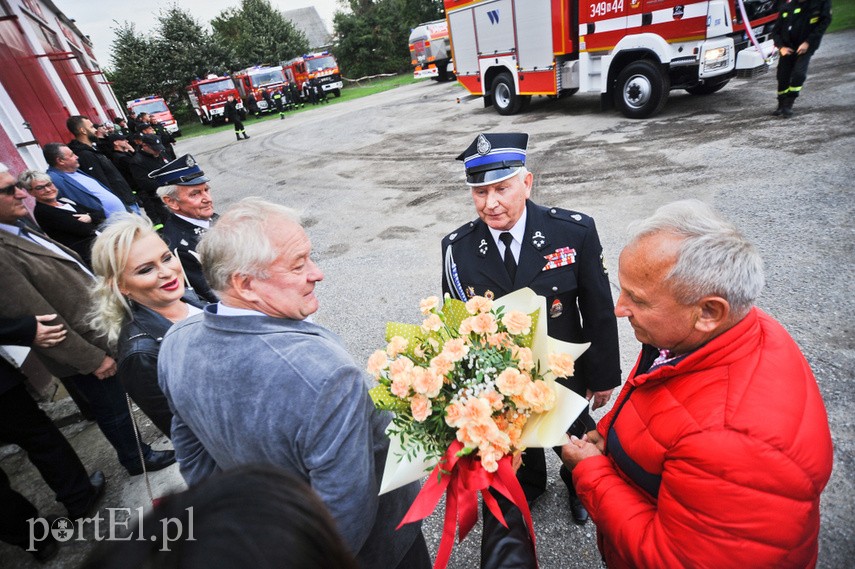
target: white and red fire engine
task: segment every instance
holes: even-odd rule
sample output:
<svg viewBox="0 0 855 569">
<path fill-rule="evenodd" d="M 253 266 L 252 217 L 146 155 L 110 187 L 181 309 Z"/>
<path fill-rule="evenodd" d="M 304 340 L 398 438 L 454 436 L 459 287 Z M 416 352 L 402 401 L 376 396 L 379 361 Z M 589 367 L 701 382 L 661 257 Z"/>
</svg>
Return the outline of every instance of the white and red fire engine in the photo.
<svg viewBox="0 0 855 569">
<path fill-rule="evenodd" d="M 296 82 L 297 88 L 302 90 L 305 82 L 315 80 L 324 92 L 331 93 L 336 97 L 340 97 L 343 84 L 340 71 L 336 59 L 328 51 L 309 53 L 281 63 L 290 82 Z"/>
<path fill-rule="evenodd" d="M 414 67 L 414 78 L 418 79 L 428 77 L 443 82 L 454 78 L 448 29 L 446 20 L 440 20 L 420 24 L 412 29 L 409 38 L 409 47 L 411 55 L 411 62 Z"/>
<path fill-rule="evenodd" d="M 158 96 L 147 96 L 128 101 L 127 100 L 126 107 L 128 111 L 132 111 L 138 115 L 143 112 L 153 116 L 162 124 L 167 131 L 177 136 L 181 135 L 178 123 L 173 116 L 164 99 Z"/>
<path fill-rule="evenodd" d="M 501 114 L 513 114 L 521 110 L 533 95 L 561 96 L 581 92 L 600 92 L 604 108 L 616 105 L 627 117 L 644 118 L 661 110 L 671 89 L 684 89 L 693 94 L 710 94 L 722 88 L 735 75 L 749 77 L 766 71 L 777 55 L 769 35 L 776 16 L 775 0 L 444 0 L 451 38 L 453 59 L 458 81 L 472 94 L 480 95 Z"/>
<path fill-rule="evenodd" d="M 234 83 L 233 79 L 228 76 L 219 76 L 211 74 L 204 79 L 194 79 L 186 89 L 188 97 L 202 124 L 216 124 L 224 120 L 224 107 L 230 94 L 234 96 L 237 103 L 236 107 L 242 110 L 241 96 Z"/>
<path fill-rule="evenodd" d="M 282 66 L 256 66 L 234 73 L 232 76 L 245 103 L 250 95 L 252 95 L 260 112 L 269 112 L 275 110 L 263 96 L 264 89 L 272 96 L 273 92 L 288 84 Z"/>
</svg>

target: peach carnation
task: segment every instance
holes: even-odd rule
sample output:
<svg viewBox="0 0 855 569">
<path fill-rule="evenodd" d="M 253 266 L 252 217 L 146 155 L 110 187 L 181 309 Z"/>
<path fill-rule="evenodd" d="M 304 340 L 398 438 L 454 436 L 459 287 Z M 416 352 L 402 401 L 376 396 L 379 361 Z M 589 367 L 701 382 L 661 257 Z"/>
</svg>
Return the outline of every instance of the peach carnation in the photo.
<svg viewBox="0 0 855 569">
<path fill-rule="evenodd" d="M 445 376 L 454 369 L 454 363 L 447 353 L 443 353 L 431 359 L 430 366 L 439 376 Z"/>
<path fill-rule="evenodd" d="M 404 338 L 400 336 L 393 336 L 390 340 L 386 347 L 386 351 L 389 357 L 393 358 L 400 354 L 406 349 L 408 345 L 408 341 Z"/>
<path fill-rule="evenodd" d="M 503 397 L 499 393 L 492 389 L 488 389 L 482 393 L 481 397 L 487 399 L 492 409 L 497 410 L 501 410 L 504 405 L 504 401 Z"/>
<path fill-rule="evenodd" d="M 438 297 L 434 296 L 430 296 L 420 301 L 420 310 L 423 315 L 427 315 L 428 314 L 439 305 L 439 301 Z"/>
<path fill-rule="evenodd" d="M 562 353 L 550 353 L 548 357 L 550 369 L 556 377 L 569 377 L 573 375 L 574 371 L 574 362 L 573 358 L 570 354 Z"/>
<path fill-rule="evenodd" d="M 397 397 L 402 399 L 406 399 L 410 394 L 410 383 L 409 378 L 404 377 L 396 379 L 391 382 L 390 389 L 391 393 Z"/>
<path fill-rule="evenodd" d="M 450 427 L 455 428 L 459 427 L 464 421 L 464 415 L 465 411 L 462 403 L 455 401 L 448 405 L 444 410 L 445 416 L 445 421 Z"/>
<path fill-rule="evenodd" d="M 510 338 L 507 333 L 503 332 L 488 336 L 487 341 L 491 347 L 498 348 L 506 346 L 511 343 Z"/>
<path fill-rule="evenodd" d="M 410 407 L 415 421 L 419 422 L 423 422 L 426 418 L 432 414 L 432 410 L 430 400 L 423 395 L 417 394 L 413 396 L 413 397 L 410 403 Z"/>
<path fill-rule="evenodd" d="M 443 383 L 442 377 L 436 374 L 433 370 L 420 367 L 415 367 L 412 373 L 412 387 L 415 392 L 430 398 L 436 397 L 439 393 Z"/>
<path fill-rule="evenodd" d="M 472 330 L 479 334 L 493 334 L 497 332 L 498 328 L 498 324 L 494 316 L 490 313 L 481 313 L 473 317 L 472 322 Z"/>
<path fill-rule="evenodd" d="M 526 387 L 530 382 L 529 377 L 515 368 L 507 368 L 499 374 L 496 380 L 496 386 L 503 395 L 508 396 L 515 396 L 522 395 Z"/>
<path fill-rule="evenodd" d="M 543 381 L 533 381 L 525 389 L 523 396 L 532 412 L 537 413 L 541 413 L 550 409 L 554 406 L 555 400 L 555 393 L 551 386 Z"/>
<path fill-rule="evenodd" d="M 427 331 L 436 332 L 440 330 L 443 326 L 443 322 L 437 314 L 432 313 L 422 322 L 422 328 Z"/>
<path fill-rule="evenodd" d="M 405 380 L 409 385 L 409 376 L 414 367 L 414 363 L 408 358 L 403 356 L 393 360 L 389 366 L 389 377 L 393 380 Z"/>
<path fill-rule="evenodd" d="M 473 330 L 473 321 L 472 317 L 468 317 L 461 321 L 459 328 L 459 334 L 464 337 L 469 335 Z"/>
<path fill-rule="evenodd" d="M 388 360 L 386 352 L 382 350 L 377 350 L 369 357 L 367 365 L 367 371 L 372 374 L 375 378 L 379 378 L 381 371 L 388 367 Z"/>
<path fill-rule="evenodd" d="M 461 337 L 447 341 L 445 344 L 441 355 L 446 355 L 451 361 L 456 362 L 461 360 L 469 353 L 469 347 Z"/>
<path fill-rule="evenodd" d="M 530 334 L 532 321 L 530 316 L 520 311 L 510 311 L 502 317 L 502 322 L 511 335 Z"/>
<path fill-rule="evenodd" d="M 474 315 L 476 314 L 489 312 L 492 308 L 493 301 L 481 296 L 473 297 L 465 303 L 465 308 L 469 313 Z"/>
<path fill-rule="evenodd" d="M 534 362 L 532 350 L 526 347 L 514 347 L 512 350 L 512 355 L 518 362 L 518 366 L 520 370 L 529 371 L 534 368 Z"/>
</svg>

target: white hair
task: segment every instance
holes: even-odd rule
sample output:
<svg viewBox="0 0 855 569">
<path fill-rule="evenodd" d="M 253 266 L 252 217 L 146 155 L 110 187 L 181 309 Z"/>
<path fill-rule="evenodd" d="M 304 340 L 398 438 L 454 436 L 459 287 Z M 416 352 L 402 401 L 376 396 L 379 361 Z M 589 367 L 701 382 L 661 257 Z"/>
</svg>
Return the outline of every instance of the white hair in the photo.
<svg viewBox="0 0 855 569">
<path fill-rule="evenodd" d="M 723 219 L 709 205 L 694 199 L 674 202 L 660 207 L 653 215 L 630 226 L 631 244 L 645 237 L 660 233 L 667 233 L 682 239 L 675 264 L 665 279 L 670 282 L 677 300 L 684 304 L 693 304 L 705 296 L 716 295 L 726 299 L 737 317 L 745 316 L 759 295 L 765 283 L 762 259 L 750 241 L 733 225 Z"/>
<path fill-rule="evenodd" d="M 162 186 L 157 189 L 156 192 L 158 196 L 162 201 L 164 197 L 169 197 L 174 199 L 178 199 L 178 185 L 169 185 L 167 186 Z"/>
<path fill-rule="evenodd" d="M 229 280 L 234 275 L 247 275 L 263 279 L 268 277 L 267 269 L 279 254 L 271 242 L 270 237 L 275 227 L 272 222 L 290 222 L 299 225 L 299 215 L 295 210 L 255 197 L 248 197 L 231 206 L 205 234 L 197 247 L 206 281 L 215 292 L 222 293 L 230 287 Z"/>
</svg>

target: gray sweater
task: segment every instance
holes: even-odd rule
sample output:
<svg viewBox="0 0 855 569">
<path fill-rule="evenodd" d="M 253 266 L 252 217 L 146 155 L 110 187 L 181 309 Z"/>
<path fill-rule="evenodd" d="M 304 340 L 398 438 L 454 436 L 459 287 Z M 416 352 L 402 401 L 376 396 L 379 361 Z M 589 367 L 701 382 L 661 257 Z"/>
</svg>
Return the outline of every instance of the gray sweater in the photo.
<svg viewBox="0 0 855 569">
<path fill-rule="evenodd" d="M 164 338 L 159 357 L 158 378 L 173 411 L 172 440 L 183 477 L 192 486 L 216 471 L 254 462 L 278 465 L 307 481 L 328 507 L 340 531 L 362 567 L 384 569 L 395 567 L 421 530 L 417 523 L 395 530 L 419 490 L 417 483 L 377 497 L 389 443 L 384 431 L 391 417 L 373 408 L 361 368 L 357 366 L 335 334 L 313 323 L 261 316 L 218 316 L 217 305 L 209 305 L 203 313 L 175 325 Z"/>
</svg>

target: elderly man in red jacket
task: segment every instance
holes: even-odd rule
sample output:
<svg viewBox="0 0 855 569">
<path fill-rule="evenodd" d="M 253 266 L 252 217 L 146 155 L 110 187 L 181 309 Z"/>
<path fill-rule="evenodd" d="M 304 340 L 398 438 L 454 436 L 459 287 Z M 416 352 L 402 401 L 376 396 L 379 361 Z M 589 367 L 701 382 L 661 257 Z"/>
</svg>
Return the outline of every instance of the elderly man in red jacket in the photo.
<svg viewBox="0 0 855 569">
<path fill-rule="evenodd" d="M 573 438 L 562 450 L 562 459 L 572 473 L 580 497 L 598 528 L 598 545 L 610 569 L 629 567 L 813 567 L 817 562 L 820 494 L 829 480 L 832 464 L 832 446 L 826 411 L 815 379 L 798 346 L 779 323 L 752 305 L 764 285 L 762 262 L 754 247 L 733 227 L 700 201 L 685 201 L 666 205 L 638 225 L 618 264 L 621 290 L 615 313 L 628 319 L 643 347 L 635 367 L 612 410 L 582 440 Z"/>
</svg>

